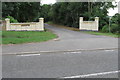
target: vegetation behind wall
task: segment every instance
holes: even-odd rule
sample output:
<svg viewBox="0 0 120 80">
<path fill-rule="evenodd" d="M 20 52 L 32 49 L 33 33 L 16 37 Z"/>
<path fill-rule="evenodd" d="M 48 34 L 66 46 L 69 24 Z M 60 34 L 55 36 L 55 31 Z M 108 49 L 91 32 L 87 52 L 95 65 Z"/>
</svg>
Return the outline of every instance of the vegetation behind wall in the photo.
<svg viewBox="0 0 120 80">
<path fill-rule="evenodd" d="M 111 3 L 113 2 L 58 2 L 52 5 L 48 5 L 46 4 L 42 5 L 38 2 L 3 2 L 2 6 L 3 10 L 2 15 L 4 19 L 7 16 L 11 16 L 19 22 L 39 21 L 38 20 L 38 18 L 43 17 L 45 20 L 45 22 L 52 21 L 54 23 L 61 24 L 66 26 L 78 28 L 79 26 L 79 17 L 84 17 L 84 20 L 94 20 L 95 17 L 99 17 L 99 30 L 103 32 L 108 32 L 109 25 L 109 21 L 108 12 L 107 10 L 110 8 L 114 8 L 115 6 Z M 112 17 L 111 22 L 111 32 L 114 33 L 118 33 L 120 29 L 118 25 L 118 22 L 120 19 L 117 18 L 120 17 L 120 14 L 116 14 L 116 15 Z"/>
</svg>

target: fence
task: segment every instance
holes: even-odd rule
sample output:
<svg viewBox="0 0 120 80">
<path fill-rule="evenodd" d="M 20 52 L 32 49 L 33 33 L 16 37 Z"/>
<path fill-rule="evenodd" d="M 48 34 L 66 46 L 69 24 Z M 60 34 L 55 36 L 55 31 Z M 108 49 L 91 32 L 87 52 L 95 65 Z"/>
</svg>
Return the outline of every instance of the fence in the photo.
<svg viewBox="0 0 120 80">
<path fill-rule="evenodd" d="M 6 23 L 6 30 L 9 31 L 44 31 L 44 19 L 43 18 L 39 18 L 39 22 L 35 22 L 25 23 L 10 23 L 10 19 L 6 18 L 8 19 L 5 19 Z"/>
<path fill-rule="evenodd" d="M 99 25 L 99 17 L 95 17 L 95 21 L 83 21 L 83 17 L 80 17 L 79 22 L 79 29 L 82 30 L 87 30 L 94 31 L 98 31 Z"/>
</svg>

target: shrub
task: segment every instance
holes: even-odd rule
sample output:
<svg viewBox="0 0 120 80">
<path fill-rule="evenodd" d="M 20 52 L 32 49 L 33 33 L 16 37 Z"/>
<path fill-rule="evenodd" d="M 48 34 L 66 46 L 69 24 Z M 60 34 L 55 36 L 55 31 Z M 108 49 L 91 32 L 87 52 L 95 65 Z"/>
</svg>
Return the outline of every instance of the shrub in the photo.
<svg viewBox="0 0 120 80">
<path fill-rule="evenodd" d="M 119 29 L 120 29 L 118 26 L 118 24 L 112 24 L 111 27 L 111 32 L 114 33 L 119 33 Z"/>
<path fill-rule="evenodd" d="M 103 25 L 102 32 L 109 32 L 109 27 L 110 26 L 106 25 L 104 27 Z"/>
<path fill-rule="evenodd" d="M 111 24 L 110 28 L 110 32 L 113 33 L 119 33 L 120 31 L 119 32 L 120 28 L 119 26 L 118 28 L 118 24 L 114 24 L 116 23 L 112 24 Z M 104 27 L 103 25 L 102 32 L 109 32 L 109 27 L 110 26 L 106 25 Z"/>
<path fill-rule="evenodd" d="M 11 16 L 7 16 L 7 18 L 9 18 L 11 23 L 18 23 L 18 21 Z"/>
</svg>

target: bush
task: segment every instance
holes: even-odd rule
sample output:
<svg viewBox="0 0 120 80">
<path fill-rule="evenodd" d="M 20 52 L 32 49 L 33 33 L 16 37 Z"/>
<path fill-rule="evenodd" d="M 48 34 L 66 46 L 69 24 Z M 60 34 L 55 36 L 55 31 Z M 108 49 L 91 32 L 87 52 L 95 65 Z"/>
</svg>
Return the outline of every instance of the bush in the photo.
<svg viewBox="0 0 120 80">
<path fill-rule="evenodd" d="M 118 24 L 112 24 L 111 27 L 111 32 L 114 33 L 119 33 L 119 29 L 120 29 L 118 26 Z"/>
<path fill-rule="evenodd" d="M 104 27 L 103 25 L 102 32 L 109 32 L 109 27 L 110 26 L 106 25 Z"/>
<path fill-rule="evenodd" d="M 116 23 L 112 24 L 111 24 L 110 28 L 110 32 L 113 33 L 119 33 L 120 31 L 119 32 L 120 28 L 119 26 L 118 28 L 118 24 L 114 24 Z M 109 27 L 110 26 L 106 25 L 104 27 L 103 25 L 102 32 L 109 32 Z"/>
<path fill-rule="evenodd" d="M 18 21 L 11 16 L 7 16 L 7 18 L 9 18 L 11 23 L 18 23 Z"/>
</svg>

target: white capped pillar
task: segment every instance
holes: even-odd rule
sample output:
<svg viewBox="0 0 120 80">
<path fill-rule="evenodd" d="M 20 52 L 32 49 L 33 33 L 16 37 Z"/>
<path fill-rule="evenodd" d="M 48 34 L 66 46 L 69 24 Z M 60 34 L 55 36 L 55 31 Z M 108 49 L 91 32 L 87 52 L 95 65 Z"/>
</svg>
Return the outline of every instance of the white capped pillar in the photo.
<svg viewBox="0 0 120 80">
<path fill-rule="evenodd" d="M 8 18 L 5 19 L 6 23 L 6 30 L 10 30 L 11 29 L 10 26 L 10 19 Z"/>
<path fill-rule="evenodd" d="M 97 32 L 99 29 L 99 17 L 95 17 L 96 27 Z"/>
<path fill-rule="evenodd" d="M 83 21 L 83 17 L 80 17 L 79 19 L 79 29 L 82 29 L 80 27 L 83 26 L 81 25 Z"/>
<path fill-rule="evenodd" d="M 44 31 L 44 18 L 39 18 L 40 26 L 41 30 Z"/>
</svg>

